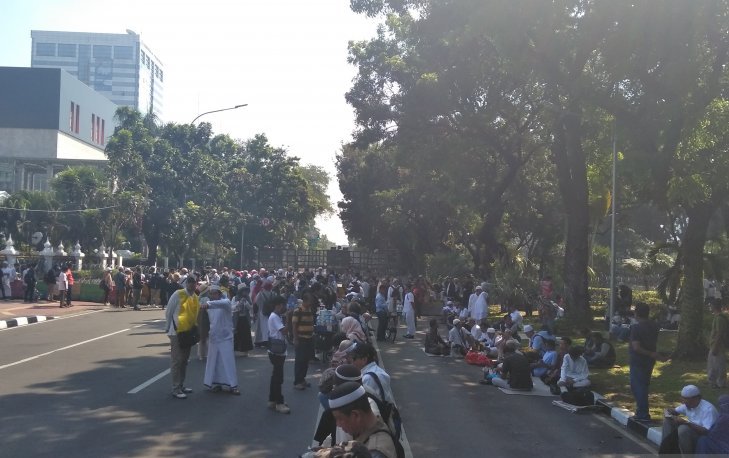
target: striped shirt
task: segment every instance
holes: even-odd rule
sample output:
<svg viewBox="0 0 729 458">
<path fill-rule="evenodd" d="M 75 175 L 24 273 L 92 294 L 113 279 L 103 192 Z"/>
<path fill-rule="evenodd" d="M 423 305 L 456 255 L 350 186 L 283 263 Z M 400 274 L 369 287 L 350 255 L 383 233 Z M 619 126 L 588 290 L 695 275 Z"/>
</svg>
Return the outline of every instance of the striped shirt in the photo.
<svg viewBox="0 0 729 458">
<path fill-rule="evenodd" d="M 298 307 L 293 313 L 292 320 L 292 326 L 296 331 L 297 338 L 302 339 L 309 339 L 313 338 L 314 328 L 314 321 L 315 315 L 311 310 L 307 310 L 302 307 Z"/>
</svg>

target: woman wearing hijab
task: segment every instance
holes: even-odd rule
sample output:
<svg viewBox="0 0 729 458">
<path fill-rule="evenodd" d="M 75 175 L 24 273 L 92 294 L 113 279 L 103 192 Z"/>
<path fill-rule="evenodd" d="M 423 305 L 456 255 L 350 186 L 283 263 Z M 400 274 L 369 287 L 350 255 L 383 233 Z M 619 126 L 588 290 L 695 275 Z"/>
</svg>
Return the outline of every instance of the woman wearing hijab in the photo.
<svg viewBox="0 0 729 458">
<path fill-rule="evenodd" d="M 348 316 L 343 319 L 340 326 L 340 331 L 346 335 L 347 339 L 355 342 L 362 343 L 367 341 L 364 331 L 360 322 L 354 317 Z"/>
<path fill-rule="evenodd" d="M 234 313 L 235 332 L 234 333 L 234 350 L 243 353 L 247 357 L 247 353 L 253 349 L 253 344 L 251 336 L 251 318 L 252 304 L 248 295 L 250 291 L 250 287 L 244 286 L 238 290 L 237 297 L 237 301 L 233 309 Z"/>
</svg>

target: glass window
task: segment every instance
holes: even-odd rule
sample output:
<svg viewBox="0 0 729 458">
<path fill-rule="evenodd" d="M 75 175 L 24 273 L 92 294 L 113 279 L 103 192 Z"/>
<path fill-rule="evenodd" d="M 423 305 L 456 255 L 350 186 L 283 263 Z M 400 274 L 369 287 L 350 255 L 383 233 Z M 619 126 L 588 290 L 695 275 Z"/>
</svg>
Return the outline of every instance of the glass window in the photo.
<svg viewBox="0 0 729 458">
<path fill-rule="evenodd" d="M 58 56 L 61 57 L 76 57 L 76 45 L 74 44 L 58 44 Z"/>
<path fill-rule="evenodd" d="M 36 43 L 36 56 L 56 56 L 56 43 Z"/>
<path fill-rule="evenodd" d="M 109 45 L 93 45 L 93 58 L 112 58 L 112 47 Z"/>
<path fill-rule="evenodd" d="M 114 58 L 117 59 L 129 59 L 129 60 L 133 59 L 133 47 L 129 46 L 114 46 Z"/>
</svg>

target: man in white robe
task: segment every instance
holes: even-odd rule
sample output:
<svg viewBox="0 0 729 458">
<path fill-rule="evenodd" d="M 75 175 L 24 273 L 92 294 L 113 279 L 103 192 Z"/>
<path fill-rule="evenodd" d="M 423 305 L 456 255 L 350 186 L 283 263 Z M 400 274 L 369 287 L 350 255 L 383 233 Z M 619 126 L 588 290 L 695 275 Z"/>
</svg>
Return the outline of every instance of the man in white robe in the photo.
<svg viewBox="0 0 729 458">
<path fill-rule="evenodd" d="M 474 314 L 474 308 L 477 300 L 481 294 L 482 292 L 482 288 L 479 284 L 475 289 L 474 293 L 473 293 L 469 296 L 468 303 L 468 309 L 471 316 L 475 315 Z"/>
<path fill-rule="evenodd" d="M 237 377 L 233 342 L 232 302 L 227 297 L 223 297 L 220 286 L 213 285 L 208 289 L 210 298 L 205 304 L 201 304 L 201 309 L 207 311 L 210 323 L 208 354 L 204 379 L 204 385 L 213 392 L 222 391 L 223 386 L 227 388 L 231 394 L 240 395 Z"/>
<path fill-rule="evenodd" d="M 471 317 L 474 318 L 478 322 L 488 317 L 488 294 L 486 291 L 482 291 L 477 298 L 474 305 L 473 310 Z"/>
</svg>

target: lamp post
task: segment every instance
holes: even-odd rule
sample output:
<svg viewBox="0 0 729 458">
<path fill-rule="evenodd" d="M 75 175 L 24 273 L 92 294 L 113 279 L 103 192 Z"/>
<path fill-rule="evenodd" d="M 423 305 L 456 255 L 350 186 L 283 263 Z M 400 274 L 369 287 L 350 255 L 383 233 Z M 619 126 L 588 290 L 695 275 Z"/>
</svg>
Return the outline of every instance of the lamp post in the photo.
<svg viewBox="0 0 729 458">
<path fill-rule="evenodd" d="M 193 119 L 190 124 L 194 124 L 196 120 L 205 115 L 213 113 L 225 111 L 232 110 L 244 107 L 248 105 L 247 103 L 245 104 L 241 104 L 231 107 L 214 110 L 213 110 L 206 112 L 200 114 Z"/>
</svg>

